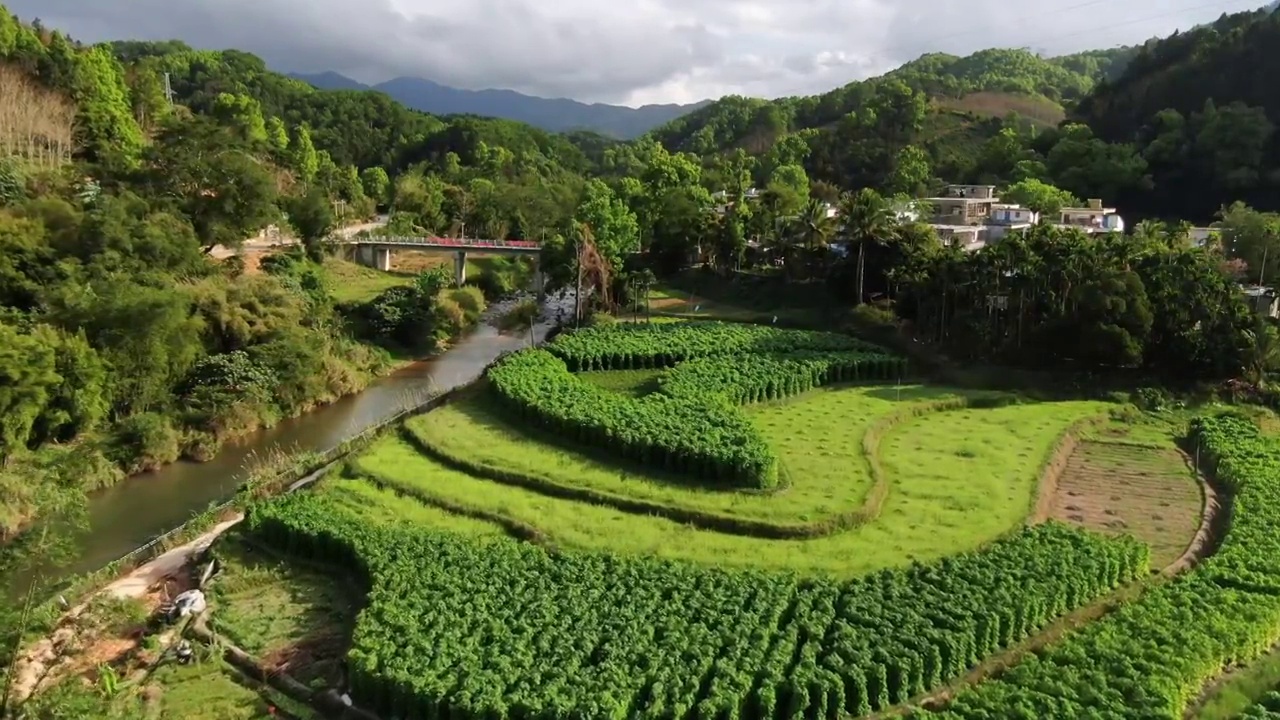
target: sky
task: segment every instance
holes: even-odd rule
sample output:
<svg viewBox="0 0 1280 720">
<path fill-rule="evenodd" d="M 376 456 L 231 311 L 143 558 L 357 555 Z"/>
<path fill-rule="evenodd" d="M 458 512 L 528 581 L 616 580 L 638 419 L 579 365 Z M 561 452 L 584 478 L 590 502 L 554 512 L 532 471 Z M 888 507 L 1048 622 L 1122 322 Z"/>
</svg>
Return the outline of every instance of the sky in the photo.
<svg viewBox="0 0 1280 720">
<path fill-rule="evenodd" d="M 1214 19 L 1220 14 L 1258 8 L 1261 0 L 805 0 L 0 0 L 24 21 L 36 18 L 85 42 L 119 39 L 179 39 L 199 48 L 236 48 L 262 56 L 273 69 L 288 72 L 335 71 L 369 84 L 400 76 L 414 76 L 465 89 L 508 88 L 532 95 L 636 106 L 656 102 L 689 102 L 731 94 L 770 97 L 813 94 L 884 72 L 927 52 L 968 53 L 988 47 L 1023 47 L 1049 55 L 1135 43 Z"/>
</svg>

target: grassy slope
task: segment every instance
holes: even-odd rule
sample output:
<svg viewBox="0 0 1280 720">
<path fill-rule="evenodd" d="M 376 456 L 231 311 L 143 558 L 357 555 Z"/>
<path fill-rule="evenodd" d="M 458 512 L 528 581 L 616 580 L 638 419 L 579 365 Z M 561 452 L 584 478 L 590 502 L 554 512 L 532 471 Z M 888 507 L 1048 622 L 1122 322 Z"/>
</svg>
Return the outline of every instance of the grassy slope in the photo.
<svg viewBox="0 0 1280 720">
<path fill-rule="evenodd" d="M 349 261 L 332 258 L 325 261 L 325 267 L 329 275 L 333 295 L 339 303 L 357 303 L 369 300 L 391 287 L 407 284 L 412 281 L 412 275 L 394 272 L 385 272 Z"/>
<path fill-rule="evenodd" d="M 648 554 L 721 565 L 758 567 L 851 576 L 886 567 L 935 558 L 975 548 L 1018 525 L 1028 512 L 1041 464 L 1061 430 L 1073 420 L 1101 411 L 1100 403 L 1071 402 L 971 411 L 945 412 L 916 418 L 897 427 L 884 440 L 882 461 L 889 472 L 890 490 L 881 517 L 860 528 L 833 536 L 803 541 L 774 541 L 702 531 L 661 519 L 547 497 L 531 491 L 496 484 L 453 471 L 417 453 L 412 446 L 397 438 L 384 438 L 358 459 L 354 465 L 397 485 L 467 506 L 493 511 L 543 529 L 551 539 L 562 546 Z M 862 439 L 855 433 L 832 432 L 847 424 L 840 416 L 814 414 L 821 426 L 791 430 L 825 434 L 842 453 L 857 453 Z M 928 436 L 933 444 L 922 456 L 916 452 L 913 438 Z"/>
<path fill-rule="evenodd" d="M 957 391 L 908 385 L 899 391 L 884 386 L 818 390 L 785 403 L 754 406 L 748 410 L 781 458 L 783 476 L 790 486 L 776 494 L 735 493 L 692 486 L 682 479 L 637 465 L 623 466 L 604 456 L 592 456 L 546 443 L 547 438 L 532 434 L 502 420 L 501 413 L 478 394 L 409 421 L 408 428 L 425 443 L 490 468 L 521 473 L 555 483 L 583 486 L 606 493 L 739 517 L 784 522 L 809 522 L 859 507 L 871 485 L 871 474 L 862 456 L 861 437 L 875 420 L 906 405 L 961 394 Z M 653 373 L 587 373 L 586 378 L 627 391 L 653 377 Z"/>
</svg>

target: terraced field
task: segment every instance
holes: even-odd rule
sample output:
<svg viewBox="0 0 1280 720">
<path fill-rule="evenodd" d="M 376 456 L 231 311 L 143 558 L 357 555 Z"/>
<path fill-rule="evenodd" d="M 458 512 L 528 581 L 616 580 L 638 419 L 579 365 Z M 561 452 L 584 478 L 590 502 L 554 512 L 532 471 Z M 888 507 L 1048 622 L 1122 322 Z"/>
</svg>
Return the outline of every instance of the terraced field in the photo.
<svg viewBox="0 0 1280 720">
<path fill-rule="evenodd" d="M 750 356 L 716 369 L 723 342 L 701 344 L 693 325 L 671 330 L 617 328 L 566 343 L 568 362 L 618 368 L 539 377 L 538 383 L 580 383 L 567 393 L 532 385 L 512 393 L 482 384 L 376 442 L 310 493 L 263 505 L 249 520 L 252 541 L 334 564 L 374 583 L 351 639 L 356 702 L 408 717 L 509 715 L 546 719 L 571 711 L 586 717 L 849 717 L 903 709 L 907 700 L 950 697 L 950 682 L 977 682 L 1030 649 L 1063 641 L 1063 631 L 1105 615 L 1112 602 L 1142 596 L 1141 580 L 1183 553 L 1201 524 L 1200 489 L 1165 428 L 1138 442 L 1091 432 L 1060 469 L 1058 447 L 1082 421 L 1104 416 L 1110 406 L 1096 401 L 1028 402 L 1000 393 L 866 382 L 860 362 L 885 363 L 870 349 L 831 338 L 709 328 Z M 721 487 L 704 480 L 735 461 L 731 442 L 703 460 L 680 449 L 683 439 L 662 423 L 677 419 L 705 438 L 721 417 L 773 467 L 762 486 Z M 634 428 L 593 428 L 585 407 L 656 428 L 654 436 L 634 435 Z M 376 659 L 392 637 L 433 651 L 405 650 L 387 665 Z M 1060 523 L 1029 531 L 1045 495 Z M 1023 704 L 1010 717 L 1086 717 Z M 693 359 L 701 363 L 677 391 L 669 369 Z M 625 452 L 586 443 L 587 436 L 627 444 Z M 555 405 L 512 413 L 512 401 Z M 287 658 L 285 637 L 263 652 Z M 645 356 L 644 333 L 655 333 L 654 356 Z M 727 377 L 755 389 L 724 391 Z M 406 616 L 398 598 L 410 595 L 415 612 Z M 691 376 L 704 390 L 689 394 Z M 616 353 L 607 340 L 622 333 Z"/>
</svg>

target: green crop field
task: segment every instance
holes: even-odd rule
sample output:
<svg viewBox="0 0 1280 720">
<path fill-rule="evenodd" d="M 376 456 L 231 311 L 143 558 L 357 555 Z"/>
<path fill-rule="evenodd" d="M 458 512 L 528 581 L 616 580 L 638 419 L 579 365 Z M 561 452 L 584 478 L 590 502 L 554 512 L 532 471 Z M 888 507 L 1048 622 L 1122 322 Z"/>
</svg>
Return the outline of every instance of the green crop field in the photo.
<svg viewBox="0 0 1280 720">
<path fill-rule="evenodd" d="M 1015 662 L 1020 644 L 1084 642 L 1093 627 L 1126 622 L 1104 614 L 1112 592 L 1124 587 L 1125 608 L 1145 602 L 1151 549 L 1119 533 L 1101 534 L 1055 522 L 1027 529 L 1049 493 L 1073 493 L 1080 484 L 1044 484 L 1070 466 L 1062 444 L 1070 434 L 1134 448 L 1072 461 L 1095 472 L 1134 473 L 1143 492 L 1167 482 L 1182 519 L 1195 506 L 1168 427 L 1103 420 L 1113 405 L 1095 401 L 1035 402 L 996 392 L 899 383 L 901 363 L 881 349 L 835 335 L 697 322 L 603 326 L 562 336 L 542 349 L 521 351 L 497 363 L 483 382 L 379 439 L 308 492 L 255 505 L 246 524 L 250 544 L 338 569 L 369 594 L 348 638 L 353 695 L 361 706 L 397 717 L 479 717 L 838 718 L 888 710 L 988 668 Z M 299 618 L 341 633 L 350 628 L 333 593 L 317 588 L 306 604 L 279 588 L 315 584 L 317 578 L 279 564 L 250 564 L 241 559 L 224 594 L 229 633 L 251 637 L 266 654 L 305 639 Z M 1074 696 L 1061 710 L 1011 692 L 1013 716 L 998 711 L 1012 677 L 975 684 L 945 711 L 961 717 L 1087 717 L 1087 706 Z M 1160 539 L 1165 555 L 1189 531 L 1182 523 Z M 1104 618 L 1062 635 L 1069 615 Z M 1140 494 L 1126 498 L 1126 513 L 1144 510 Z M 1267 615 L 1264 611 L 1241 614 L 1241 628 Z"/>
</svg>

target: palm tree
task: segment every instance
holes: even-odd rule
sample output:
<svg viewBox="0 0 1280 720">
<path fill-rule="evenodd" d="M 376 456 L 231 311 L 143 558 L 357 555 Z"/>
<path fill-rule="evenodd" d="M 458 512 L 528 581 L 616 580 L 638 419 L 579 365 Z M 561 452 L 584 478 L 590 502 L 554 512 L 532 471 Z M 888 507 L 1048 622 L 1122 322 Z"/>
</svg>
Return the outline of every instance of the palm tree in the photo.
<svg viewBox="0 0 1280 720">
<path fill-rule="evenodd" d="M 873 189 L 865 188 L 855 193 L 843 195 L 839 209 L 841 230 L 848 242 L 857 244 L 858 250 L 856 273 L 856 295 L 858 305 L 864 301 L 865 260 L 866 246 L 871 243 L 887 243 L 895 237 L 898 229 L 898 219 L 886 199 Z"/>
<path fill-rule="evenodd" d="M 793 228 L 798 244 L 805 249 L 811 258 L 816 257 L 821 251 L 825 250 L 829 241 L 835 230 L 834 220 L 829 215 L 826 203 L 815 198 L 810 200 L 796 220 Z"/>
<path fill-rule="evenodd" d="M 1259 317 L 1256 326 L 1250 333 L 1252 343 L 1249 349 L 1246 370 L 1246 374 L 1249 380 L 1259 386 L 1264 386 L 1269 369 L 1280 367 L 1280 335 L 1265 317 Z"/>
</svg>

